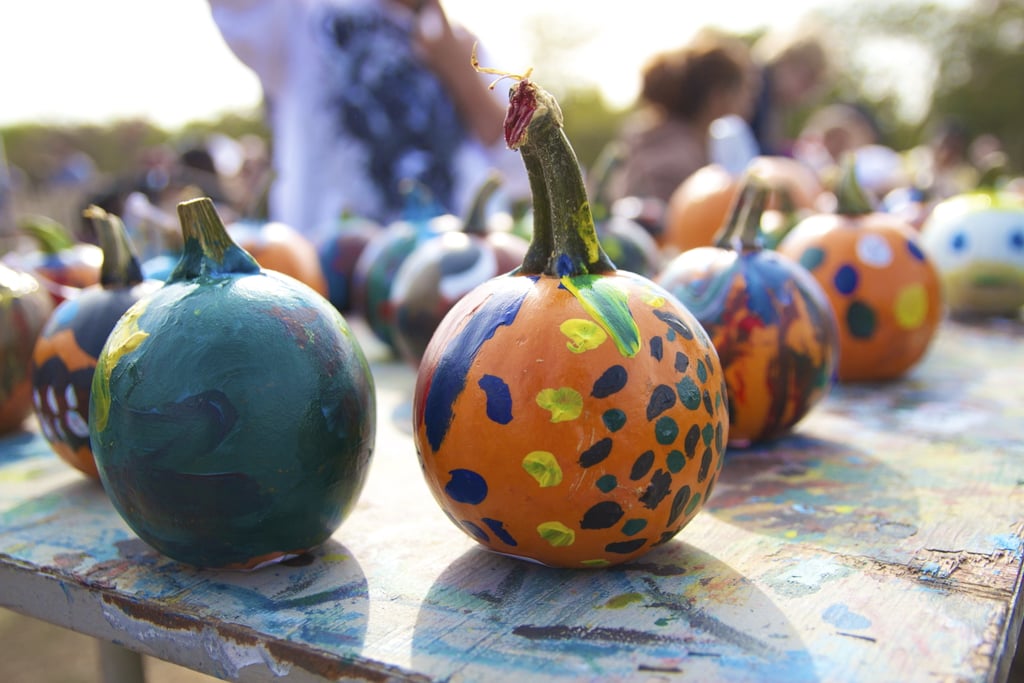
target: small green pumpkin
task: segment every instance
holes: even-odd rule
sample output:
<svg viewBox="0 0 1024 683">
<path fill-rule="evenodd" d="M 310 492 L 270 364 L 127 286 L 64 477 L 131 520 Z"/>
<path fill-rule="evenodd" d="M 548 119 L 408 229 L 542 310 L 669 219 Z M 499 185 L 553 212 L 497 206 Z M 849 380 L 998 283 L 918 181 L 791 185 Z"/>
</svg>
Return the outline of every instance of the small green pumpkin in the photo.
<svg viewBox="0 0 1024 683">
<path fill-rule="evenodd" d="M 117 323 L 102 350 L 93 379 L 89 413 L 90 436 L 100 477 L 117 511 L 142 539 L 172 559 L 201 567 L 250 568 L 307 551 L 325 541 L 349 514 L 360 493 L 369 467 L 375 439 L 375 399 L 373 381 L 364 354 L 343 317 L 327 300 L 294 278 L 259 267 L 255 260 L 230 239 L 209 198 L 201 198 L 178 205 L 184 240 L 183 257 L 165 285 L 130 308 Z"/>
</svg>

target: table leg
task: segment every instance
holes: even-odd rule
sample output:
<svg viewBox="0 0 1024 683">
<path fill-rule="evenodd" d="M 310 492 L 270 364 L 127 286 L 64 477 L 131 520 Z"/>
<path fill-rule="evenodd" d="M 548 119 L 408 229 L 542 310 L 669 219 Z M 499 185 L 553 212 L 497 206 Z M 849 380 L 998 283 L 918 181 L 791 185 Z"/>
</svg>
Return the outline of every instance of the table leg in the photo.
<svg viewBox="0 0 1024 683">
<path fill-rule="evenodd" d="M 145 683 L 145 677 L 142 658 L 140 654 L 118 645 L 104 641 L 99 641 L 99 653 L 101 672 L 101 682 L 106 683 Z"/>
</svg>

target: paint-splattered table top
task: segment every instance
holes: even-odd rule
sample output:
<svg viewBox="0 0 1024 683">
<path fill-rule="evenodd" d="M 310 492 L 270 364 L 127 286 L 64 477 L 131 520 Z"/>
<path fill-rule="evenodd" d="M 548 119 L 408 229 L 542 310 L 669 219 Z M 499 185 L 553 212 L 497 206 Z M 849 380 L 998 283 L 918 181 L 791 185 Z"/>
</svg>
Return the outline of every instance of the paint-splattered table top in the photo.
<svg viewBox="0 0 1024 683">
<path fill-rule="evenodd" d="M 1020 584 L 1024 533 L 1024 324 L 1004 321 L 979 326 L 947 322 L 923 362 L 898 383 L 838 386 L 789 437 L 768 447 L 729 452 L 717 490 L 699 516 L 675 540 L 622 567 L 582 572 L 549 569 L 487 553 L 454 528 L 435 504 L 421 478 L 408 426 L 413 370 L 382 359 L 374 363 L 381 419 L 374 465 L 357 509 L 329 542 L 311 556 L 244 574 L 195 570 L 165 559 L 135 538 L 109 505 L 101 489 L 58 460 L 39 436 L 28 431 L 0 441 L 0 605 L 225 678 L 263 681 L 288 673 L 295 681 L 343 678 L 484 681 L 562 680 L 713 681 L 999 681 L 1007 675 L 1021 621 Z"/>
</svg>

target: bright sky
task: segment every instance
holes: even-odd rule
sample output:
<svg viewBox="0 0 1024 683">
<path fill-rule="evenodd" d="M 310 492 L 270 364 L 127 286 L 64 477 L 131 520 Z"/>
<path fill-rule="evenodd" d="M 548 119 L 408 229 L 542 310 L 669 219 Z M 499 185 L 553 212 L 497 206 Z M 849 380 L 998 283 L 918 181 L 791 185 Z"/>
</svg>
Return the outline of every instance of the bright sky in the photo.
<svg viewBox="0 0 1024 683">
<path fill-rule="evenodd" d="M 180 0 L 157 2 L 130 0 L 42 0 L 4 3 L 0 33 L 0 126 L 16 122 L 107 122 L 111 119 L 144 116 L 167 128 L 259 103 L 259 83 L 226 47 L 211 19 L 206 0 Z M 592 39 L 574 50 L 574 63 L 566 66 L 584 82 L 598 81 L 612 104 L 627 105 L 636 93 L 641 65 L 651 53 L 680 44 L 702 24 L 745 32 L 768 24 L 790 25 L 811 8 L 845 0 L 795 0 L 784 2 L 733 0 L 631 0 L 627 3 L 586 0 L 518 0 L 502 5 L 484 0 L 442 0 L 448 13 L 475 32 L 501 66 L 513 72 L 530 66 L 528 17 L 555 12 L 591 29 Z"/>
</svg>

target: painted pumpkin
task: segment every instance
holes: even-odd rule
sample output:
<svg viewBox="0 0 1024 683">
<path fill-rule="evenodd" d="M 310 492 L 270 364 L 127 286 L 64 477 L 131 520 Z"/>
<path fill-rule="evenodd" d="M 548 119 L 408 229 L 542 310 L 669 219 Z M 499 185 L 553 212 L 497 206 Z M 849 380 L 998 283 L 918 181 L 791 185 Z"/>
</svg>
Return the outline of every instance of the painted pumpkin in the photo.
<svg viewBox="0 0 1024 683">
<path fill-rule="evenodd" d="M 831 389 L 838 353 L 838 333 L 831 304 L 818 282 L 798 262 L 762 246 L 761 225 L 769 190 L 752 177 L 747 179 L 722 236 L 715 246 L 691 249 L 675 257 L 657 278 L 658 283 L 680 299 L 696 316 L 711 337 L 721 360 L 729 393 L 730 444 L 740 447 L 786 435 Z"/>
<path fill-rule="evenodd" d="M 777 250 L 806 267 L 823 287 L 833 306 L 840 332 L 838 378 L 845 381 L 893 379 L 902 375 L 921 359 L 930 343 L 944 314 L 938 272 L 920 245 L 918 232 L 899 217 L 873 208 L 857 184 L 852 155 L 845 164 L 837 191 L 837 205 L 835 213 L 819 213 L 804 219 L 780 243 Z"/>
<path fill-rule="evenodd" d="M 665 248 L 680 252 L 696 247 L 712 245 L 740 191 L 741 176 L 730 173 L 725 167 L 718 164 L 709 164 L 687 177 L 669 198 L 664 219 L 665 227 L 660 243 Z M 757 175 L 772 188 L 786 190 L 791 211 L 813 210 L 824 189 L 820 181 L 811 169 L 797 160 L 779 156 L 759 156 L 751 161 L 746 170 Z M 771 202 L 768 209 L 782 208 Z"/>
<path fill-rule="evenodd" d="M 279 221 L 262 222 L 238 221 L 228 227 L 229 235 L 239 246 L 250 254 L 263 268 L 276 271 L 292 277 L 307 285 L 323 296 L 328 296 L 328 284 L 321 266 L 319 254 L 316 247 L 309 239 L 292 227 Z"/>
<path fill-rule="evenodd" d="M 943 200 L 933 207 L 921 230 L 922 246 L 939 270 L 945 302 L 953 313 L 971 315 L 1017 315 L 1024 302 L 1024 196 L 990 187 L 981 187 L 977 190 Z"/>
<path fill-rule="evenodd" d="M 456 526 L 490 550 L 554 566 L 599 567 L 628 561 L 671 539 L 698 513 L 714 487 L 728 435 L 727 392 L 717 353 L 702 326 L 675 298 L 646 277 L 615 269 L 598 242 L 577 159 L 562 129 L 561 111 L 552 95 L 523 78 L 511 91 L 504 132 L 509 148 L 520 150 L 529 176 L 534 205 L 534 236 L 520 269 L 482 284 L 460 299 L 439 326 L 420 363 L 413 399 L 414 440 L 429 489 Z"/>
<path fill-rule="evenodd" d="M 9 433 L 19 428 L 32 411 L 32 382 L 31 363 L 33 346 L 54 308 L 53 298 L 32 274 L 14 269 L 0 263 L 0 435 Z"/>
<path fill-rule="evenodd" d="M 390 307 L 393 317 L 392 338 L 401 358 L 417 367 L 427 345 L 443 317 L 460 298 L 476 286 L 494 277 L 512 270 L 523 262 L 529 243 L 514 233 L 488 230 L 486 205 L 500 185 L 500 179 L 492 174 L 481 185 L 463 220 L 449 213 L 432 219 L 429 229 L 437 237 L 420 241 L 397 269 L 390 293 Z"/>
<path fill-rule="evenodd" d="M 93 222 L 104 255 L 100 283 L 83 289 L 74 299 L 61 302 L 53 312 L 35 344 L 32 367 L 33 405 L 43 435 L 60 458 L 89 477 L 99 479 L 89 439 L 88 424 L 89 393 L 98 356 L 113 327 L 129 307 L 162 283 L 143 279 L 138 258 L 120 219 L 96 207 L 90 207 L 85 213 Z"/>
<path fill-rule="evenodd" d="M 14 267 L 31 272 L 36 276 L 40 283 L 51 295 L 55 304 L 77 296 L 80 289 L 98 283 L 103 259 L 102 249 L 94 244 L 76 241 L 61 224 L 45 216 L 28 216 L 20 222 L 19 229 L 33 238 L 38 243 L 38 249 L 32 252 L 11 255 L 15 260 Z"/>
<path fill-rule="evenodd" d="M 594 188 L 591 194 L 591 209 L 599 242 L 606 253 L 618 269 L 629 271 L 647 277 L 653 277 L 662 267 L 662 258 L 660 248 L 652 234 L 636 220 L 618 211 L 609 198 L 609 185 L 616 169 L 625 157 L 623 147 L 618 143 L 610 143 L 595 164 L 593 175 Z"/>
<path fill-rule="evenodd" d="M 340 220 L 335 234 L 317 247 L 321 266 L 327 285 L 327 299 L 343 314 L 353 310 L 353 281 L 356 264 L 369 242 L 383 230 L 382 226 L 373 220 L 351 216 L 345 216 Z"/>
<path fill-rule="evenodd" d="M 375 439 L 375 398 L 372 378 L 364 354 L 343 317 L 326 299 L 295 279 L 261 267 L 250 255 L 232 242 L 208 197 L 177 205 L 185 242 L 182 260 L 166 284 L 131 307 L 117 322 L 99 356 L 90 396 L 89 415 L 90 436 L 100 478 L 117 511 L 140 538 L 172 559 L 200 567 L 251 568 L 307 551 L 329 538 L 353 508 L 367 475 Z"/>
</svg>

